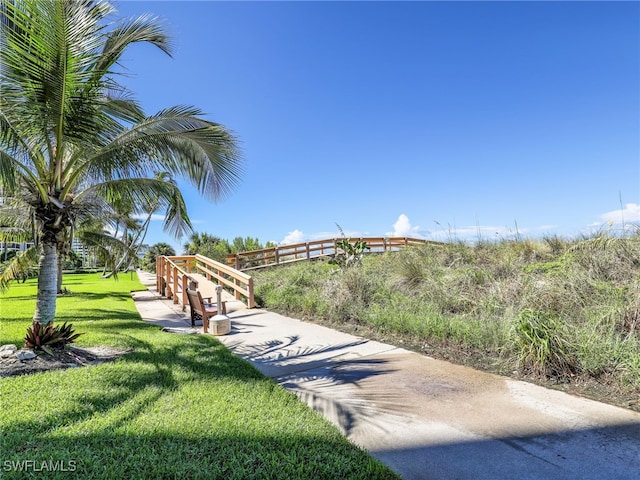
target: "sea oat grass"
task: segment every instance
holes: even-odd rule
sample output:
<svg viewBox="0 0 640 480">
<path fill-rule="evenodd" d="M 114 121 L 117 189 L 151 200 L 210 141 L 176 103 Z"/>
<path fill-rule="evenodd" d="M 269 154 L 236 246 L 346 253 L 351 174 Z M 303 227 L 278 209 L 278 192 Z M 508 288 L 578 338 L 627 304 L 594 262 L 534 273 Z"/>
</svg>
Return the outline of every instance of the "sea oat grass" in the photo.
<svg viewBox="0 0 640 480">
<path fill-rule="evenodd" d="M 637 396 L 634 389 L 640 386 L 640 232 L 621 236 L 601 232 L 593 236 L 572 240 L 554 236 L 536 240 L 480 242 L 474 245 L 460 242 L 411 248 L 396 252 L 366 255 L 361 266 L 350 270 L 347 275 L 337 273 L 322 262 L 297 264 L 255 272 L 256 287 L 265 307 L 278 310 L 285 306 L 292 315 L 301 300 L 292 296 L 308 295 L 315 300 L 305 307 L 304 313 L 336 324 L 366 324 L 383 337 L 401 335 L 409 345 L 441 345 L 445 349 L 477 350 L 490 357 L 500 372 L 513 370 L 512 366 L 517 363 L 521 375 L 535 374 L 566 382 L 587 377 L 599 382 L 605 372 L 608 385 Z M 312 273 L 313 287 L 303 287 L 304 269 Z"/>
</svg>

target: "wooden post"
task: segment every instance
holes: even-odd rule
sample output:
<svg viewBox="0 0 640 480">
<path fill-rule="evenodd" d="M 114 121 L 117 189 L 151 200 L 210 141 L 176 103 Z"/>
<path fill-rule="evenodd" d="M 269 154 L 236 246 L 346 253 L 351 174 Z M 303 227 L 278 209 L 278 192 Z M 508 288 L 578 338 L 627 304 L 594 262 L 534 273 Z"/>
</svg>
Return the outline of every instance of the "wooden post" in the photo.
<svg viewBox="0 0 640 480">
<path fill-rule="evenodd" d="M 156 291 L 157 291 L 162 294 L 161 289 L 161 283 L 160 279 L 162 274 L 162 256 L 161 258 L 160 256 L 156 258 Z"/>
<path fill-rule="evenodd" d="M 182 280 L 182 303 L 183 307 L 187 304 L 188 300 L 187 295 L 187 291 L 189 279 L 187 275 L 183 275 Z"/>
<path fill-rule="evenodd" d="M 239 288 L 234 288 L 235 295 L 235 299 L 238 300 L 242 299 L 241 298 L 241 295 L 238 289 Z M 236 286 L 240 286 L 241 284 L 240 280 L 236 278 L 235 280 L 234 278 L 234 283 Z"/>
<path fill-rule="evenodd" d="M 174 305 L 179 303 L 179 299 L 177 294 L 178 290 L 178 277 L 177 266 L 174 265 L 172 269 L 173 271 L 173 279 L 172 277 L 173 283 L 173 301 Z"/>
<path fill-rule="evenodd" d="M 165 290 L 165 295 L 168 299 L 172 299 L 173 293 L 172 274 L 173 270 L 167 258 L 165 266 L 165 282 L 164 286 Z"/>
<path fill-rule="evenodd" d="M 253 277 L 250 277 L 248 281 L 247 288 L 248 296 L 247 300 L 247 304 L 248 308 L 255 308 L 254 289 L 253 281 Z"/>
</svg>

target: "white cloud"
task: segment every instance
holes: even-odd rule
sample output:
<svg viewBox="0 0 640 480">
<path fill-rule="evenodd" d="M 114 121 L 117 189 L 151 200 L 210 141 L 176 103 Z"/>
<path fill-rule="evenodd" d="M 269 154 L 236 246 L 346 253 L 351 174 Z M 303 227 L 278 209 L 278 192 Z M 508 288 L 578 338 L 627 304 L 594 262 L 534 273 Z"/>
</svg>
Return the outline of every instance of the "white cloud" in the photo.
<svg viewBox="0 0 640 480">
<path fill-rule="evenodd" d="M 617 224 L 621 224 L 629 222 L 640 222 L 640 204 L 628 203 L 621 209 L 605 213 L 599 216 L 603 221 L 611 225 Z"/>
<path fill-rule="evenodd" d="M 462 227 L 451 227 L 437 231 L 431 232 L 428 237 L 432 240 L 441 241 L 467 241 L 488 240 L 493 240 L 503 238 L 509 238 L 516 233 L 504 226 L 464 226 Z"/>
<path fill-rule="evenodd" d="M 515 226 L 501 226 L 481 225 L 443 228 L 439 223 L 440 230 L 428 233 L 428 239 L 438 241 L 458 241 L 473 242 L 481 240 L 510 240 L 537 234 L 550 231 L 557 227 L 553 225 L 543 225 L 532 228 Z"/>
<path fill-rule="evenodd" d="M 279 242 L 279 245 L 287 245 L 292 244 L 301 243 L 306 241 L 306 235 L 301 231 L 296 229 L 295 231 L 289 232 L 281 242 Z"/>
<path fill-rule="evenodd" d="M 421 236 L 419 232 L 421 227 L 417 226 L 412 226 L 410 221 L 406 214 L 401 214 L 393 225 L 395 231 L 391 232 L 387 232 L 386 236 L 397 237 L 412 237 Z"/>
<path fill-rule="evenodd" d="M 157 214 L 152 214 L 151 219 L 153 221 L 163 221 L 165 217 L 163 216 L 165 215 Z M 132 215 L 132 218 L 139 220 L 146 220 L 148 216 L 147 214 L 134 214 L 136 215 Z"/>
<path fill-rule="evenodd" d="M 287 245 L 308 242 L 317 240 L 321 240 L 337 238 L 341 238 L 343 234 L 338 231 L 328 231 L 306 234 L 299 230 L 295 229 L 287 234 L 284 239 L 279 242 L 273 242 L 279 245 Z M 358 238 L 368 236 L 364 233 L 355 231 L 344 231 L 344 235 L 348 238 Z"/>
</svg>

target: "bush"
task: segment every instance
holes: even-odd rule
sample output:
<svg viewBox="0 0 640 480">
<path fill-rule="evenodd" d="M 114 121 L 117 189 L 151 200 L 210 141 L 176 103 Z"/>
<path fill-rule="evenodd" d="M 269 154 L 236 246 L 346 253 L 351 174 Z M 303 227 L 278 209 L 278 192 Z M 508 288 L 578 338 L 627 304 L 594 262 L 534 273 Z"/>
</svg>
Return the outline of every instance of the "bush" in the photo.
<svg viewBox="0 0 640 480">
<path fill-rule="evenodd" d="M 520 314 L 515 326 L 515 348 L 522 368 L 534 373 L 556 378 L 565 378 L 573 376 L 577 371 L 577 361 L 570 342 L 567 337 L 567 331 L 566 326 L 560 318 L 548 313 L 530 310 L 525 310 Z"/>
<path fill-rule="evenodd" d="M 72 328 L 72 324 L 67 325 L 66 322 L 62 325 L 55 325 L 51 324 L 43 325 L 38 322 L 35 322 L 28 327 L 25 339 L 25 347 L 31 348 L 37 350 L 52 347 L 63 348 L 67 344 L 73 343 L 81 334 L 79 333 L 76 334 Z"/>
</svg>

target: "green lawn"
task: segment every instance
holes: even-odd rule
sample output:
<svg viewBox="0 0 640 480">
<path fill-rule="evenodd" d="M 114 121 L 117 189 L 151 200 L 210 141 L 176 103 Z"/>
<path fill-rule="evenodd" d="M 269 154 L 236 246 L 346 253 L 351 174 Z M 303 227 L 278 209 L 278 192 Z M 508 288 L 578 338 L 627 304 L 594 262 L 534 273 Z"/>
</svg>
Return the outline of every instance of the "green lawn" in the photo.
<svg viewBox="0 0 640 480">
<path fill-rule="evenodd" d="M 0 379 L 0 478 L 125 478 L 238 479 L 397 478 L 393 473 L 362 450 L 349 443 L 335 427 L 244 361 L 234 356 L 211 336 L 167 334 L 141 321 L 129 293 L 144 287 L 124 274 L 118 281 L 101 279 L 98 274 L 66 275 L 64 284 L 73 294 L 59 298 L 57 320 L 72 322 L 76 330 L 85 333 L 76 341 L 79 346 L 105 345 L 135 349 L 116 361 L 95 366 Z M 34 308 L 36 284 L 34 280 L 14 285 L 0 299 L 0 344 L 15 343 L 20 347 Z"/>
</svg>

